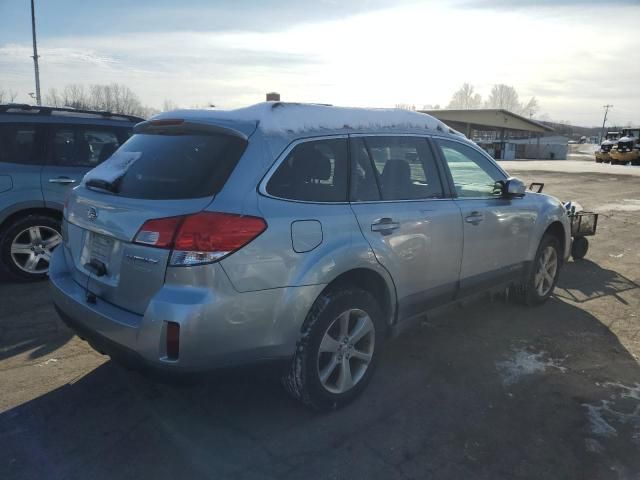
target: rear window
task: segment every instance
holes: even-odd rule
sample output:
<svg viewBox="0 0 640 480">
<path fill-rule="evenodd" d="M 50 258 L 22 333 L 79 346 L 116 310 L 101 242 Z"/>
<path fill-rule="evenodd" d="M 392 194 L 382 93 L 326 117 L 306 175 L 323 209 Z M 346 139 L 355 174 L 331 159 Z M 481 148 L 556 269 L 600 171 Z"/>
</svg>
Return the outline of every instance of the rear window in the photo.
<svg viewBox="0 0 640 480">
<path fill-rule="evenodd" d="M 267 184 L 267 193 L 280 198 L 316 202 L 345 202 L 347 198 L 348 154 L 347 140 L 343 138 L 312 141 L 306 141 L 297 145 L 282 162 Z"/>
<path fill-rule="evenodd" d="M 39 155 L 38 140 L 40 137 L 40 127 L 33 125 L 22 125 L 0 124 L 0 162 L 5 162 L 23 164 L 43 164 L 42 159 Z"/>
<path fill-rule="evenodd" d="M 185 199 L 211 196 L 220 191 L 244 151 L 247 142 L 234 136 L 216 134 L 208 135 L 172 134 L 135 134 L 107 161 L 102 165 L 107 166 L 110 162 L 117 163 L 118 158 L 128 158 L 125 173 L 117 178 L 115 188 L 116 194 L 127 197 L 151 199 Z"/>
</svg>

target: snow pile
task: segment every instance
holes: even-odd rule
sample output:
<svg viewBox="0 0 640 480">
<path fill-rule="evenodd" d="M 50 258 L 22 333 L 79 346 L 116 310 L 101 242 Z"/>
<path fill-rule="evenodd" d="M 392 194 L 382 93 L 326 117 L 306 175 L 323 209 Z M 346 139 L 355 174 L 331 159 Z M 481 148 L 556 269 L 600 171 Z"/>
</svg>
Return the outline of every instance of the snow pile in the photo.
<svg viewBox="0 0 640 480">
<path fill-rule="evenodd" d="M 260 129 L 267 133 L 280 133 L 291 132 L 296 133 L 308 131 L 351 129 L 377 129 L 398 128 L 435 130 L 460 134 L 443 123 L 430 115 L 402 109 L 373 109 L 338 107 L 325 105 L 270 102 L 264 102 L 248 107 L 225 111 L 213 110 L 207 111 L 208 118 L 242 122 L 257 122 Z M 172 117 L 179 113 L 189 117 L 188 111 L 170 112 Z M 168 115 L 162 114 L 158 119 Z"/>
<path fill-rule="evenodd" d="M 114 182 L 124 175 L 130 166 L 141 157 L 142 152 L 135 152 L 117 151 L 105 161 L 87 173 L 84 177 L 83 182 L 87 182 L 89 180 L 100 180 L 112 183 Z"/>
</svg>

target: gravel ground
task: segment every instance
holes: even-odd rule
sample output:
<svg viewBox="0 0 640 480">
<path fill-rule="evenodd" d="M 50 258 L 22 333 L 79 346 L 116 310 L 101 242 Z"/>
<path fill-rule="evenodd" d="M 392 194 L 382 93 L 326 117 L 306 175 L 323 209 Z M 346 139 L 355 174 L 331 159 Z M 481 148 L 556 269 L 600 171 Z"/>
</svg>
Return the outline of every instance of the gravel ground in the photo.
<svg viewBox="0 0 640 480">
<path fill-rule="evenodd" d="M 500 300 L 482 300 L 430 318 L 387 345 L 378 372 L 364 395 L 346 409 L 322 416 L 308 411 L 286 397 L 270 370 L 228 371 L 193 386 L 163 385 L 119 367 L 93 351 L 60 323 L 50 304 L 46 284 L 0 283 L 0 479 L 139 479 L 143 478 L 288 479 L 310 478 L 351 479 L 426 478 L 523 479 L 640 479 L 640 262 L 639 237 L 640 182 L 634 169 L 608 168 L 593 172 L 595 164 L 555 162 L 504 162 L 506 169 L 525 180 L 546 182 L 545 191 L 564 199 L 578 200 L 586 208 L 601 211 L 599 231 L 585 260 L 566 264 L 555 297 L 541 308 L 528 309 Z"/>
</svg>

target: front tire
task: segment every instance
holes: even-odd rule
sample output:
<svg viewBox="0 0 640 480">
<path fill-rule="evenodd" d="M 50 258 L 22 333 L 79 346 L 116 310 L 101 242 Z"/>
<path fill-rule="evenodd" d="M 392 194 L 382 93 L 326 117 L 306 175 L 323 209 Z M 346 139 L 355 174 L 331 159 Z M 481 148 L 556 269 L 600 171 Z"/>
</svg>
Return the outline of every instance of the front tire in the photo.
<svg viewBox="0 0 640 480">
<path fill-rule="evenodd" d="M 7 228 L 0 239 L 0 256 L 5 267 L 13 277 L 20 280 L 33 281 L 45 279 L 47 275 L 52 252 L 62 241 L 59 222 L 52 217 L 32 214 L 19 219 Z"/>
<path fill-rule="evenodd" d="M 304 323 L 301 336 L 289 368 L 282 380 L 285 388 L 293 397 L 315 410 L 324 411 L 337 409 L 353 401 L 366 387 L 374 372 L 382 343 L 385 326 L 383 313 L 375 299 L 370 293 L 358 288 L 347 288 L 323 293 L 315 302 Z"/>
<path fill-rule="evenodd" d="M 562 257 L 560 251 L 560 244 L 558 240 L 555 236 L 549 234 L 545 234 L 540 243 L 535 258 L 522 287 L 522 299 L 523 303 L 529 306 L 540 305 L 548 300 L 552 294 L 557 282 L 562 262 Z"/>
</svg>

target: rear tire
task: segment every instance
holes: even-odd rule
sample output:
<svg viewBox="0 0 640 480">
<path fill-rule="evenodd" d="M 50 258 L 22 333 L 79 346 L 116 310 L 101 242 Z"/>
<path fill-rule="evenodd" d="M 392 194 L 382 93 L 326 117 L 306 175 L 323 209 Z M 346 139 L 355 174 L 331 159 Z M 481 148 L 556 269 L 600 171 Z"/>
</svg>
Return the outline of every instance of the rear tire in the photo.
<svg viewBox="0 0 640 480">
<path fill-rule="evenodd" d="M 519 298 L 522 303 L 529 306 L 540 305 L 547 301 L 553 292 L 558 279 L 560 270 L 562 263 L 562 257 L 560 249 L 560 241 L 554 236 L 549 234 L 545 234 L 540 243 L 536 255 L 525 280 L 521 287 Z"/>
<path fill-rule="evenodd" d="M 374 297 L 367 291 L 357 288 L 334 289 L 324 293 L 316 300 L 303 325 L 301 336 L 289 368 L 282 380 L 285 390 L 296 399 L 315 410 L 322 411 L 334 410 L 350 403 L 365 389 L 374 372 L 382 343 L 385 327 L 383 314 Z"/>
<path fill-rule="evenodd" d="M 60 223 L 55 219 L 49 216 L 33 214 L 18 219 L 6 228 L 0 238 L 0 257 L 4 266 L 15 279 L 26 281 L 34 281 L 46 279 L 52 251 L 62 242 Z"/>
</svg>

